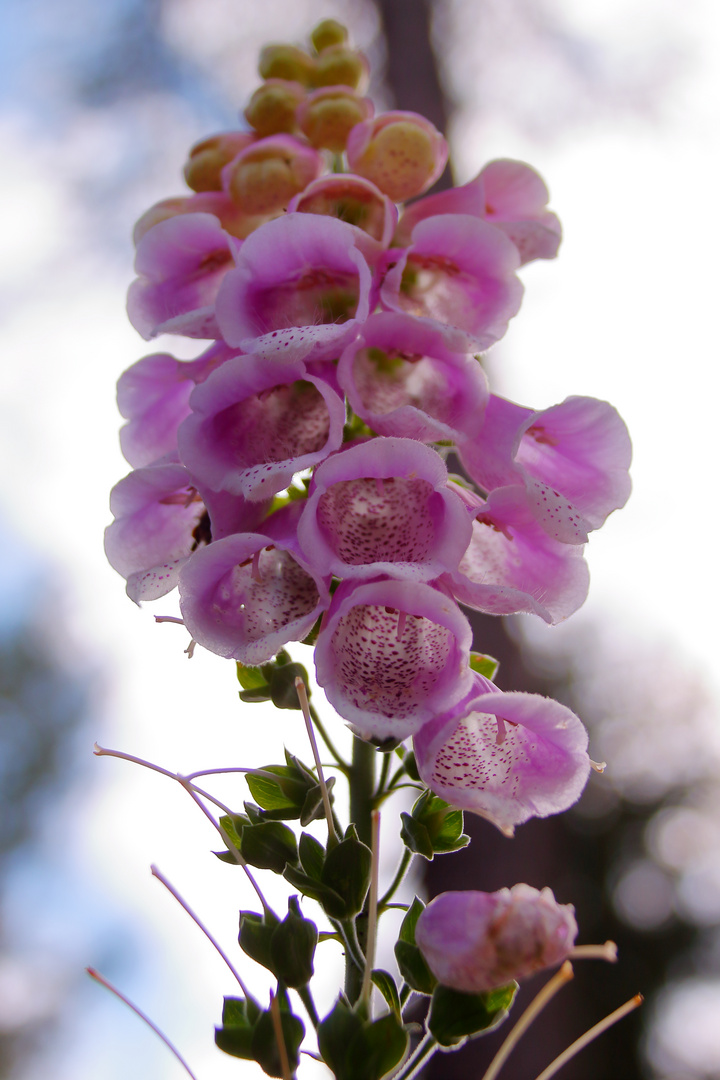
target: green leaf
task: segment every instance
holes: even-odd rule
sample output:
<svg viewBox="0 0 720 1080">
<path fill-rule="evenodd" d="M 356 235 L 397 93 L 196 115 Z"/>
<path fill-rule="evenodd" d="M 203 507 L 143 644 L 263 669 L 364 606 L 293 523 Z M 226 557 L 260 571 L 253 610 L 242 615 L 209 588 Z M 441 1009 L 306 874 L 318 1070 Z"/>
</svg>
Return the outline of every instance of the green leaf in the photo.
<svg viewBox="0 0 720 1080">
<path fill-rule="evenodd" d="M 287 812 L 287 818 L 297 818 L 306 797 L 308 785 L 303 779 L 298 777 L 297 771 L 287 766 L 269 766 L 246 773 L 246 781 L 251 794 L 263 810 L 274 812 Z"/>
<path fill-rule="evenodd" d="M 345 838 L 328 852 L 321 873 L 321 881 L 342 898 L 342 906 L 334 911 L 324 905 L 327 914 L 334 918 L 349 918 L 360 913 L 369 887 L 372 857 L 370 849 L 348 831 Z"/>
<path fill-rule="evenodd" d="M 427 1026 L 429 1031 L 442 1046 L 457 1048 L 468 1039 L 495 1029 L 506 1017 L 517 990 L 517 983 L 512 983 L 482 994 L 467 994 L 442 985 L 437 986 L 433 994 Z"/>
<path fill-rule="evenodd" d="M 402 824 L 400 836 L 405 845 L 413 854 L 418 854 L 430 861 L 434 858 L 434 848 L 428 831 L 426 827 L 406 812 L 401 812 L 401 818 Z"/>
<path fill-rule="evenodd" d="M 402 757 L 404 767 L 409 779 L 416 781 L 420 781 L 420 778 L 414 753 L 406 750 Z"/>
<path fill-rule="evenodd" d="M 287 986 L 293 988 L 301 988 L 309 982 L 314 973 L 313 961 L 314 953 L 318 940 L 318 930 L 314 922 L 303 917 L 299 909 L 296 897 L 291 897 L 288 902 L 289 912 L 285 918 L 274 930 L 271 942 L 272 969 L 278 978 Z"/>
<path fill-rule="evenodd" d="M 281 1078 L 283 1074 L 272 1015 L 269 1009 L 261 1015 L 255 1027 L 251 1042 L 253 1058 L 260 1065 L 267 1075 Z M 293 1075 L 299 1066 L 299 1049 L 305 1034 L 304 1026 L 298 1017 L 281 1007 L 280 1018 L 284 1042 L 291 1071 Z"/>
<path fill-rule="evenodd" d="M 267 680 L 270 688 L 271 699 L 276 707 L 282 709 L 301 709 L 295 685 L 295 679 L 299 677 L 303 680 L 310 696 L 308 673 L 304 666 L 298 663 L 293 662 L 273 667 Z M 262 670 L 266 671 L 267 665 Z"/>
<path fill-rule="evenodd" d="M 240 928 L 238 941 L 244 952 L 259 964 L 274 972 L 271 950 L 271 943 L 274 931 L 279 926 L 279 920 L 269 911 L 262 913 L 240 911 Z"/>
<path fill-rule="evenodd" d="M 493 680 L 499 668 L 499 661 L 488 655 L 472 652 L 470 654 L 470 668 L 483 676 L 489 680 Z"/>
<path fill-rule="evenodd" d="M 228 835 L 229 839 L 237 850 L 240 850 L 242 830 L 245 826 L 250 824 L 250 819 L 244 815 L 223 815 L 218 821 Z M 239 865 L 238 861 L 229 850 L 220 852 L 214 852 L 217 858 L 224 862 L 234 865 Z"/>
<path fill-rule="evenodd" d="M 254 1028 L 261 1011 L 256 1003 L 252 999 L 234 998 L 225 998 L 223 1007 L 222 1026 L 215 1029 L 215 1040 L 217 1047 L 229 1055 L 249 1060 L 254 1060 L 254 1054 L 252 1048 L 252 1040 Z"/>
<path fill-rule="evenodd" d="M 314 820 L 322 819 L 325 815 L 325 810 L 321 786 L 316 783 L 313 787 L 308 790 L 300 814 L 300 822 L 303 827 L 307 825 Z M 325 782 L 329 797 L 330 804 L 333 805 L 334 801 L 332 793 L 335 782 L 335 777 L 328 777 Z"/>
<path fill-rule="evenodd" d="M 266 680 L 259 667 L 246 666 L 237 661 L 237 678 L 244 690 L 248 691 L 262 688 L 266 684 Z"/>
<path fill-rule="evenodd" d="M 373 969 L 371 976 L 372 982 L 379 990 L 389 1007 L 398 1019 L 401 1020 L 401 1006 L 396 983 L 394 979 L 387 971 L 380 969 Z"/>
<path fill-rule="evenodd" d="M 299 846 L 299 859 L 303 869 L 310 877 L 320 881 L 325 857 L 325 848 L 315 837 L 308 833 L 304 832 L 300 835 Z"/>
<path fill-rule="evenodd" d="M 363 1020 L 343 999 L 339 999 L 332 1011 L 318 1026 L 318 1045 L 323 1059 L 332 1071 L 337 1080 L 380 1080 L 396 1066 L 406 1052 L 408 1037 L 402 1025 L 392 1012 L 373 1022 Z"/>
<path fill-rule="evenodd" d="M 295 836 L 291 829 L 277 821 L 268 821 L 244 827 L 242 835 L 240 849 L 244 859 L 251 865 L 263 869 L 269 869 L 281 875 L 288 863 L 295 864 L 297 860 L 297 844 Z"/>
<path fill-rule="evenodd" d="M 341 896 L 331 888 L 310 876 L 303 873 L 289 864 L 285 867 L 284 876 L 287 881 L 305 895 L 317 901 L 327 913 L 331 910 L 338 910 L 342 908 L 343 901 Z"/>
<path fill-rule="evenodd" d="M 415 942 L 415 928 L 420 915 L 425 906 L 419 899 L 415 897 L 403 920 L 400 928 L 399 937 L 394 950 L 400 973 L 405 981 L 413 990 L 426 995 L 432 994 L 437 982 Z"/>
</svg>

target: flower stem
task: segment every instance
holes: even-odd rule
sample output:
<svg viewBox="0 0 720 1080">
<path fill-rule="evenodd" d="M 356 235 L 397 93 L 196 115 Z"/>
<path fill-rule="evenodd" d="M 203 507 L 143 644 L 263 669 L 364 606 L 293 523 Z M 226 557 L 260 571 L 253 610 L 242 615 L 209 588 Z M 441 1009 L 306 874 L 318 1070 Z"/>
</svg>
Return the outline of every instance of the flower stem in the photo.
<svg viewBox="0 0 720 1080">
<path fill-rule="evenodd" d="M 642 995 L 638 994 L 599 1022 L 586 1032 L 553 1061 L 537 1078 L 537 1080 L 550 1080 L 566 1063 L 586 1046 L 606 1030 L 640 1005 L 643 1000 Z"/>
<path fill-rule="evenodd" d="M 307 985 L 296 990 L 307 1012 L 309 1018 L 314 1028 L 317 1029 L 319 1022 L 319 1018 L 311 992 L 308 985 Z"/>
<path fill-rule="evenodd" d="M 402 882 L 409 868 L 412 858 L 412 853 L 407 849 L 405 849 L 394 878 L 378 905 L 378 910 L 380 914 L 386 909 L 390 900 L 395 893 Z"/>
<path fill-rule="evenodd" d="M 306 687 L 302 679 L 298 676 L 295 680 L 295 686 L 302 710 L 311 747 L 316 767 L 328 829 L 328 849 L 338 843 L 339 838 L 336 832 L 331 803 L 321 764 L 314 732 L 312 719 L 310 713 Z"/>
<path fill-rule="evenodd" d="M 375 750 L 373 746 L 355 736 L 353 740 L 353 751 L 349 777 L 349 790 L 350 820 L 355 826 L 359 840 L 372 849 L 372 828 L 373 796 L 375 784 Z M 351 1005 L 357 1001 L 361 993 L 363 973 L 365 964 L 364 959 L 360 970 L 346 954 L 345 991 Z M 367 902 L 365 910 L 357 916 L 353 928 L 358 942 L 360 954 L 364 954 L 367 937 L 368 911 Z"/>
<path fill-rule="evenodd" d="M 309 712 L 313 722 L 323 741 L 329 752 L 335 761 L 338 768 L 347 775 L 350 768 L 348 764 L 334 745 L 329 736 L 314 706 L 309 703 Z"/>
<path fill-rule="evenodd" d="M 567 960 L 559 970 L 544 986 L 521 1015 L 495 1055 L 482 1080 L 494 1080 L 515 1046 L 531 1024 L 562 986 L 573 978 L 573 967 Z"/>
<path fill-rule="evenodd" d="M 372 1017 L 371 1008 L 372 974 L 374 962 L 377 930 L 378 906 L 379 843 L 380 821 L 380 814 L 379 810 L 372 810 L 372 817 L 373 834 L 372 839 L 372 856 L 371 877 L 368 902 L 368 925 L 365 967 L 360 999 L 364 1004 L 368 1017 Z"/>
<path fill-rule="evenodd" d="M 395 1075 L 394 1080 L 410 1080 L 418 1074 L 435 1051 L 438 1045 L 436 1039 L 429 1033 L 427 1033 L 410 1056 L 405 1064 L 404 1068 Z"/>
</svg>

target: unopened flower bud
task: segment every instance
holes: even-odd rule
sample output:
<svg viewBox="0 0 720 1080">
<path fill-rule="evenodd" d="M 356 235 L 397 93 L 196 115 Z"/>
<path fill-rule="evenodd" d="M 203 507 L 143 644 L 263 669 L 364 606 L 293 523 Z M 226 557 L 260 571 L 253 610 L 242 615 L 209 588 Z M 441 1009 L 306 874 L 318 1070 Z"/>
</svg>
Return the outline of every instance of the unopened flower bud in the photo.
<svg viewBox="0 0 720 1080">
<path fill-rule="evenodd" d="M 416 113 L 401 111 L 392 111 L 358 125 L 349 135 L 347 145 L 348 160 L 351 170 L 371 180 L 395 202 L 401 202 L 420 194 L 429 188 L 441 174 L 447 159 L 447 145 L 445 139 L 426 118 Z"/>
<path fill-rule="evenodd" d="M 549 887 L 539 891 L 524 883 L 492 893 L 475 891 L 447 892 L 435 898 L 420 915 L 415 932 L 416 942 L 432 972 L 442 984 L 465 993 L 482 993 L 529 976 L 566 959 L 572 950 L 577 931 L 573 905 L 558 905 Z"/>
<path fill-rule="evenodd" d="M 187 203 L 191 201 L 189 197 L 174 197 L 159 201 L 142 214 L 136 223 L 133 230 L 133 241 L 136 246 L 145 234 L 155 225 L 174 216 L 187 212 Z"/>
<path fill-rule="evenodd" d="M 291 133 L 296 127 L 296 110 L 306 94 L 302 84 L 279 79 L 269 79 L 254 92 L 244 113 L 245 118 L 260 138 L 280 133 Z"/>
<path fill-rule="evenodd" d="M 315 86 L 320 87 L 336 86 L 343 85 L 362 92 L 366 87 L 369 76 L 369 66 L 367 60 L 359 51 L 351 49 L 343 45 L 337 45 L 326 49 L 316 60 L 316 68 L 313 81 Z"/>
<path fill-rule="evenodd" d="M 300 106 L 297 112 L 297 122 L 313 147 L 329 149 L 335 153 L 342 153 L 345 148 L 348 136 L 354 126 L 373 116 L 374 108 L 370 99 L 362 97 L 346 86 L 321 87 L 312 93 Z"/>
<path fill-rule="evenodd" d="M 311 41 L 318 54 L 330 47 L 338 45 L 345 45 L 348 39 L 348 33 L 347 28 L 336 20 L 331 18 L 323 20 L 316 26 L 311 35 Z"/>
<path fill-rule="evenodd" d="M 261 52 L 259 63 L 259 73 L 263 79 L 280 79 L 292 82 L 298 82 L 305 86 L 309 86 L 314 81 L 315 69 L 315 62 L 311 56 L 303 50 L 290 44 L 267 45 Z"/>
<path fill-rule="evenodd" d="M 218 133 L 197 143 L 191 148 L 189 158 L 184 167 L 184 175 L 188 186 L 197 192 L 216 191 L 223 190 L 220 175 L 224 166 L 238 155 L 237 154 L 255 141 L 256 137 L 253 133 L 243 132 Z"/>
<path fill-rule="evenodd" d="M 289 135 L 276 135 L 259 141 L 239 154 L 223 171 L 222 178 L 225 189 L 247 214 L 272 214 L 284 210 L 292 198 L 305 188 L 307 184 L 318 177 L 323 167 L 322 160 L 316 152 Z"/>
</svg>

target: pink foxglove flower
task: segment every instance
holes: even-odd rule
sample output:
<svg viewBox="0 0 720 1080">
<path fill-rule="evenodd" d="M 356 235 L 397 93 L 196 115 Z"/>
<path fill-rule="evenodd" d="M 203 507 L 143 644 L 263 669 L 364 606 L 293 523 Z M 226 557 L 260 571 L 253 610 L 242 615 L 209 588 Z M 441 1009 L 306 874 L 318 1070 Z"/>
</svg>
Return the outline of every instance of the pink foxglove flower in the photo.
<svg viewBox="0 0 720 1080">
<path fill-rule="evenodd" d="M 253 500 L 268 498 L 289 485 L 295 472 L 312 467 L 341 445 L 345 418 L 344 403 L 327 382 L 308 373 L 302 361 L 269 359 L 261 352 L 230 360 L 198 387 L 190 399 L 191 412 L 178 433 L 181 459 L 197 478 L 215 491 L 223 490 Z"/>
<path fill-rule="evenodd" d="M 559 964 L 571 954 L 578 930 L 572 905 L 559 905 L 549 887 L 539 891 L 524 883 L 492 893 L 473 891 L 446 892 L 433 899 L 420 914 L 415 931 L 416 942 L 431 970 L 440 983 L 466 993 L 482 993 L 530 976 L 539 971 Z"/>
<path fill-rule="evenodd" d="M 324 215 L 337 218 L 347 223 L 354 229 L 357 246 L 371 264 L 376 261 L 380 253 L 390 245 L 398 216 L 396 205 L 370 181 L 362 177 L 351 174 L 332 174 L 321 178 L 311 183 L 289 203 L 288 211 Z"/>
<path fill-rule="evenodd" d="M 471 811 L 493 822 L 505 835 L 512 835 L 515 827 L 533 817 L 545 817 L 566 810 L 578 800 L 592 767 L 587 753 L 588 737 L 584 726 L 571 710 L 556 701 L 533 694 L 502 691 L 477 674 L 474 687 L 466 698 L 423 725 L 414 737 L 414 747 L 420 778 L 433 792 L 456 808 Z"/>
<path fill-rule="evenodd" d="M 207 213 L 194 213 L 174 216 L 155 225 L 143 236 L 138 245 L 135 266 L 139 278 L 131 284 L 128 294 L 128 315 L 133 326 L 147 340 L 161 333 L 175 333 L 194 338 L 217 338 L 221 336 L 214 316 L 214 303 L 222 280 L 233 265 L 232 244 L 239 245 L 222 228 L 217 218 Z"/>
<path fill-rule="evenodd" d="M 119 411 L 127 420 L 120 433 L 121 448 L 126 459 L 136 468 L 152 464 L 167 456 L 177 456 L 177 431 L 181 422 L 190 412 L 189 397 L 196 384 L 201 382 L 234 352 L 219 341 L 194 361 L 180 361 L 167 354 L 155 354 L 142 359 L 125 371 L 118 381 L 117 398 Z"/>
<path fill-rule="evenodd" d="M 590 530 L 600 527 L 610 512 L 623 506 L 629 497 L 631 485 L 629 473 L 632 449 L 626 426 L 614 408 L 606 402 L 586 397 L 571 397 L 548 409 L 536 412 L 492 395 L 485 414 L 485 424 L 477 439 L 464 443 L 458 450 L 469 474 L 485 491 L 511 484 L 524 484 L 538 520 L 550 535 L 567 543 L 585 543 Z"/>
<path fill-rule="evenodd" d="M 481 219 L 461 214 L 444 214 L 421 221 L 413 230 L 411 245 L 406 249 L 390 249 L 386 257 L 389 267 L 380 292 L 381 302 L 385 308 L 435 320 L 457 330 L 466 351 L 485 350 L 505 334 L 509 320 L 519 311 L 524 289 L 515 272 L 520 264 L 517 249 L 501 231 Z"/>
<path fill-rule="evenodd" d="M 334 596 L 317 641 L 315 655 L 317 677 L 329 701 L 362 737 L 381 740 L 406 738 L 437 715 L 466 696 L 474 679 L 468 664 L 472 634 L 469 624 L 451 597 L 427 584 L 384 579 L 356 585 L 352 581 L 341 584 Z"/>
<path fill-rule="evenodd" d="M 324 168 L 322 156 L 306 144 L 289 134 L 276 134 L 256 141 L 239 152 L 221 171 L 222 187 L 247 215 L 273 215 L 283 211 L 293 197 L 321 174 Z"/>
<path fill-rule="evenodd" d="M 355 233 L 351 226 L 330 217 L 294 212 L 263 225 L 244 241 L 237 258 L 237 266 L 229 273 L 220 290 L 215 308 L 224 339 L 247 352 L 272 349 L 279 356 L 308 360 L 335 359 L 369 314 L 372 278 L 369 266 L 357 246 Z"/>
<path fill-rule="evenodd" d="M 555 258 L 561 239 L 561 227 L 557 216 L 547 209 L 549 194 L 541 177 L 529 166 L 522 162 L 510 160 L 498 160 L 489 163 L 476 178 L 464 185 L 420 199 L 404 210 L 394 242 L 401 246 L 408 244 L 413 230 L 419 221 L 441 214 L 466 214 L 487 220 L 503 231 L 516 246 L 522 265 L 536 258 Z"/>
<path fill-rule="evenodd" d="M 486 377 L 480 364 L 466 353 L 452 350 L 440 325 L 433 321 L 393 312 L 381 312 L 370 317 L 363 326 L 359 338 L 345 349 L 338 368 L 338 380 L 345 391 L 352 409 L 379 435 L 411 438 L 426 442 L 448 440 L 460 442 L 481 431 L 488 394 Z"/>
<path fill-rule="evenodd" d="M 430 580 L 456 568 L 471 539 L 471 519 L 463 502 L 447 487 L 447 470 L 437 452 L 412 439 L 383 438 L 370 440 L 333 455 L 316 469 L 312 490 L 298 527 L 298 540 L 310 564 L 342 578 L 368 578 L 383 574 L 416 581 Z"/>
<path fill-rule="evenodd" d="M 517 485 L 493 490 L 473 522 L 472 537 L 458 568 L 446 581 L 459 603 L 489 614 L 504 615 L 520 612 L 533 612 L 551 624 L 564 620 L 581 606 L 586 599 L 589 586 L 589 572 L 580 546 L 563 543 L 548 535 L 537 520 L 525 489 Z"/>
<path fill-rule="evenodd" d="M 199 644 L 213 652 L 248 665 L 256 665 L 269 661 L 287 642 L 305 638 L 329 600 L 328 582 L 308 569 L 291 541 L 253 533 L 239 533 L 214 542 L 208 547 L 197 551 L 181 570 L 179 584 L 181 612 L 187 629 Z"/>
</svg>

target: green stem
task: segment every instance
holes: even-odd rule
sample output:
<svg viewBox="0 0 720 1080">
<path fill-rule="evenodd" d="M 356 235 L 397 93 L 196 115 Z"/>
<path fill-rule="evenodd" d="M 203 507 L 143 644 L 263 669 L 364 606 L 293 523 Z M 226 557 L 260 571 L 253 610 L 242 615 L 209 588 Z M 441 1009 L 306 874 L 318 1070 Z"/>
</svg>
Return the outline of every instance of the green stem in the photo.
<svg viewBox="0 0 720 1080">
<path fill-rule="evenodd" d="M 435 1051 L 438 1045 L 436 1040 L 431 1034 L 427 1033 L 418 1045 L 405 1064 L 404 1068 L 395 1075 L 394 1080 L 410 1080 L 418 1074 L 425 1064 Z"/>
<path fill-rule="evenodd" d="M 319 1022 L 319 1017 L 314 1002 L 313 998 L 308 985 L 297 989 L 299 996 L 307 1012 L 309 1018 L 314 1028 L 317 1029 Z"/>
<path fill-rule="evenodd" d="M 383 755 L 383 762 L 380 777 L 374 795 L 374 801 L 383 796 L 386 787 L 391 764 L 390 759 L 391 755 L 387 753 Z"/>
<path fill-rule="evenodd" d="M 331 925 L 337 930 L 346 953 L 346 971 L 349 966 L 354 966 L 361 976 L 365 965 L 365 959 L 358 942 L 354 929 L 354 923 L 350 920 L 340 920 L 330 919 Z"/>
<path fill-rule="evenodd" d="M 412 858 L 412 853 L 407 849 L 405 849 L 394 878 L 383 897 L 380 900 L 378 904 L 378 912 L 382 913 L 390 900 L 402 882 L 409 868 Z"/>
<path fill-rule="evenodd" d="M 350 822 L 354 824 L 361 842 L 372 848 L 372 830 L 373 794 L 375 787 L 375 747 L 354 736 L 352 759 L 349 776 Z M 345 985 L 345 992 L 351 1004 L 355 1003 L 361 995 L 363 973 L 346 956 Z M 353 931 L 356 935 L 360 951 L 364 954 L 367 935 L 368 913 L 366 908 L 354 921 Z"/>
<path fill-rule="evenodd" d="M 326 730 L 318 715 L 317 711 L 311 703 L 309 709 L 310 715 L 316 728 L 339 769 L 349 776 L 350 768 L 347 763 L 336 748 L 328 735 Z"/>
</svg>

